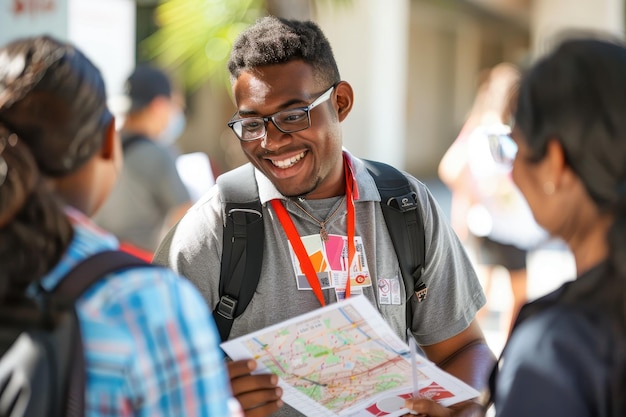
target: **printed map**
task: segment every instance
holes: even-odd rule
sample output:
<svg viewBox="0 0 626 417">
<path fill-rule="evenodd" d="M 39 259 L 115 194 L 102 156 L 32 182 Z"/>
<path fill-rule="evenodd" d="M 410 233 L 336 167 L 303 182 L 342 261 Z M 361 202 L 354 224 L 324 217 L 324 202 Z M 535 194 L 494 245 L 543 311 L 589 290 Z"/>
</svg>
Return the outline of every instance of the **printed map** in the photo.
<svg viewBox="0 0 626 417">
<path fill-rule="evenodd" d="M 280 329 L 264 333 L 246 341 L 245 345 L 257 360 L 287 383 L 328 409 L 338 412 L 380 392 L 410 385 L 410 364 L 401 354 L 406 352 L 406 348 L 401 345 L 393 345 L 379 336 L 365 321 L 353 305 L 347 305 L 323 315 L 314 316 L 304 321 L 292 324 Z"/>
<path fill-rule="evenodd" d="M 257 361 L 257 373 L 276 373 L 280 378 L 279 384 L 283 389 L 283 400 L 308 417 L 330 417 L 334 416 L 351 417 L 396 417 L 404 415 L 408 410 L 403 408 L 404 400 L 414 395 L 426 396 L 446 406 L 478 396 L 476 391 L 451 375 L 447 374 L 425 358 L 410 354 L 409 346 L 395 334 L 376 309 L 364 296 L 354 296 L 221 344 L 224 351 L 233 360 L 253 358 Z M 413 380 L 412 368 L 417 371 Z"/>
</svg>

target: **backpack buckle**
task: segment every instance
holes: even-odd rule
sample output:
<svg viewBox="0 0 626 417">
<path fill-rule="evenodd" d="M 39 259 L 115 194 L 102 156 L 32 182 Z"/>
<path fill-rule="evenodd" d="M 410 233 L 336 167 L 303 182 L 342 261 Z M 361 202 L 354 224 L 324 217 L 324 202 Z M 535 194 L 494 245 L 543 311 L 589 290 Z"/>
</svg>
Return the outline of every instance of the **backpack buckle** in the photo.
<svg viewBox="0 0 626 417">
<path fill-rule="evenodd" d="M 417 201 L 417 197 L 415 192 L 411 192 L 401 196 L 392 197 L 387 201 L 387 205 L 403 212 L 416 209 L 418 205 Z"/>
<path fill-rule="evenodd" d="M 420 282 L 415 290 L 415 295 L 418 302 L 421 302 L 425 300 L 428 292 L 428 288 L 426 286 L 423 282 Z"/>
<path fill-rule="evenodd" d="M 229 320 L 234 320 L 234 315 L 237 304 L 237 300 L 227 295 L 223 295 L 220 300 L 217 306 L 217 313 L 223 317 Z"/>
</svg>

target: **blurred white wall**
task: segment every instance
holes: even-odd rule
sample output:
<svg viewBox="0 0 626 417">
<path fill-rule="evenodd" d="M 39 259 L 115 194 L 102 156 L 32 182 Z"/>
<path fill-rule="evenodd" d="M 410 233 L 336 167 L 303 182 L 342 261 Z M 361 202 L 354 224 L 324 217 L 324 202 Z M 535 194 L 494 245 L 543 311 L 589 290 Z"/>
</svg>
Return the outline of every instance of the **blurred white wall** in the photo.
<svg viewBox="0 0 626 417">
<path fill-rule="evenodd" d="M 101 71 L 105 80 L 108 95 L 112 96 L 121 92 L 124 81 L 134 66 L 135 54 L 135 0 L 0 0 L 0 45 L 20 37 L 48 34 L 62 40 L 70 41 L 77 45 L 85 54 Z"/>
<path fill-rule="evenodd" d="M 498 23 L 498 17 L 467 14 L 467 8 L 447 7 L 435 1 L 407 1 L 361 0 L 344 7 L 324 2 L 316 3 L 316 19 L 330 40 L 343 78 L 351 83 L 355 91 L 355 106 L 344 124 L 344 143 L 356 155 L 388 162 L 421 177 L 434 177 L 439 160 L 459 130 L 472 102 L 480 69 L 497 63 L 503 59 L 517 60 L 528 50 L 528 31 L 517 24 Z"/>
<path fill-rule="evenodd" d="M 454 2 L 415 0 L 410 1 L 356 0 L 349 6 L 332 5 L 328 2 L 317 2 L 314 18 L 323 28 L 333 47 L 343 78 L 351 83 L 355 91 L 355 107 L 344 124 L 344 144 L 357 155 L 389 162 L 422 178 L 435 177 L 439 160 L 456 136 L 471 106 L 481 71 L 504 61 L 522 66 L 527 65 L 553 34 L 568 28 L 594 28 L 622 36 L 624 29 L 622 0 L 469 0 Z"/>
<path fill-rule="evenodd" d="M 316 19 L 329 39 L 338 63 L 342 78 L 352 85 L 355 95 L 355 102 L 351 113 L 344 123 L 344 145 L 358 156 L 380 160 L 401 168 L 405 168 L 406 110 L 406 93 L 407 56 L 409 36 L 409 0 L 364 0 L 347 7 L 323 7 L 324 3 L 318 5 Z"/>
<path fill-rule="evenodd" d="M 531 27 L 531 34 L 533 51 L 535 56 L 540 55 L 550 48 L 552 38 L 563 30 L 574 29 L 597 30 L 609 32 L 620 38 L 624 38 L 624 0 L 535 0 L 532 4 Z"/>
</svg>

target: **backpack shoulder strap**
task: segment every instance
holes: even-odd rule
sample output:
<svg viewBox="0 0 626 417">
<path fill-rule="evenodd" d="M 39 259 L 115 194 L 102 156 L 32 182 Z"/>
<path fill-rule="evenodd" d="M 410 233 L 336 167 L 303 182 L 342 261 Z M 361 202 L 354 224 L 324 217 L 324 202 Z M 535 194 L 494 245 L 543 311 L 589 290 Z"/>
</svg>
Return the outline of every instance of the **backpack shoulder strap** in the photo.
<svg viewBox="0 0 626 417">
<path fill-rule="evenodd" d="M 381 206 L 387 227 L 391 237 L 399 262 L 408 298 L 415 296 L 418 302 L 424 301 L 427 294 L 427 288 L 420 277 L 425 264 L 425 238 L 423 221 L 416 194 L 411 188 L 407 179 L 403 173 L 391 166 L 377 161 L 363 160 L 374 180 L 381 196 Z M 411 302 L 407 300 L 407 313 L 410 313 Z"/>
<path fill-rule="evenodd" d="M 151 140 L 142 135 L 136 134 L 134 134 L 129 136 L 123 137 L 122 142 L 122 148 L 123 152 L 126 152 L 137 144 L 144 142 L 148 142 Z"/>
<path fill-rule="evenodd" d="M 130 254 L 115 249 L 98 253 L 82 261 L 69 272 L 53 290 L 52 296 L 67 305 L 72 304 L 88 289 L 103 277 L 110 273 L 133 267 L 149 267 L 153 265 Z M 69 364 L 58 364 L 60 369 L 64 386 L 62 388 L 67 393 L 63 407 L 65 416 L 84 416 L 85 367 L 82 340 L 78 331 L 72 338 L 70 348 L 73 349 L 72 366 L 68 369 Z"/>
<path fill-rule="evenodd" d="M 256 290 L 260 278 L 263 254 L 264 231 L 261 205 L 254 173 L 254 167 L 248 163 L 236 169 L 221 175 L 217 180 L 222 198 L 225 204 L 223 239 L 219 291 L 220 299 L 213 312 L 214 318 L 222 341 L 227 340 L 235 318 L 242 314 L 250 302 Z"/>
<path fill-rule="evenodd" d="M 135 256 L 125 252 L 117 250 L 107 250 L 93 255 L 85 259 L 79 263 L 69 272 L 65 276 L 54 289 L 52 293 L 54 296 L 67 301 L 73 302 L 79 298 L 88 288 L 107 274 L 127 268 L 144 266 L 148 267 L 153 265 Z"/>
<path fill-rule="evenodd" d="M 251 300 L 259 281 L 263 254 L 263 230 L 262 208 L 258 195 L 258 190 L 254 175 L 254 168 L 250 163 L 222 175 L 217 179 L 225 206 L 225 217 L 221 269 L 219 289 L 220 299 L 213 313 L 222 341 L 227 340 L 235 317 L 241 315 Z M 386 164 L 365 160 L 366 164 L 375 181 L 381 195 L 381 207 L 398 257 L 405 286 L 410 299 L 415 293 L 417 301 L 421 301 L 427 296 L 427 288 L 421 279 L 421 275 L 424 265 L 425 251 L 423 223 L 416 196 L 405 176 L 398 170 Z M 407 314 L 411 311 L 411 303 L 407 301 Z"/>
</svg>

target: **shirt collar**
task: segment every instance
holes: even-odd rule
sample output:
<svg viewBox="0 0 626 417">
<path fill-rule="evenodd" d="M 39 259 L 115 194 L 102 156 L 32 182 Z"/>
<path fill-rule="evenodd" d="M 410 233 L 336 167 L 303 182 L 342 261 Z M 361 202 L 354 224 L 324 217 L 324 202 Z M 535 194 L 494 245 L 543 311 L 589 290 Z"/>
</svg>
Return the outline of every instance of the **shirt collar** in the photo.
<svg viewBox="0 0 626 417">
<path fill-rule="evenodd" d="M 580 305 L 601 295 L 602 291 L 607 285 L 606 280 L 611 279 L 609 274 L 607 274 L 608 266 L 607 262 L 602 262 L 585 272 L 574 280 L 566 282 L 562 286 L 548 294 L 541 297 L 524 305 L 519 313 L 516 321 L 516 325 L 530 317 L 552 306 L 565 304 L 574 305 Z"/>
<path fill-rule="evenodd" d="M 116 249 L 119 247 L 119 242 L 114 236 L 98 227 L 85 215 L 79 211 L 71 207 L 66 207 L 65 212 L 73 228 L 74 234 L 69 246 L 57 265 L 41 279 L 41 284 L 43 288 L 49 291 L 53 289 L 64 276 L 82 260 L 94 254 L 105 250 Z"/>
</svg>

